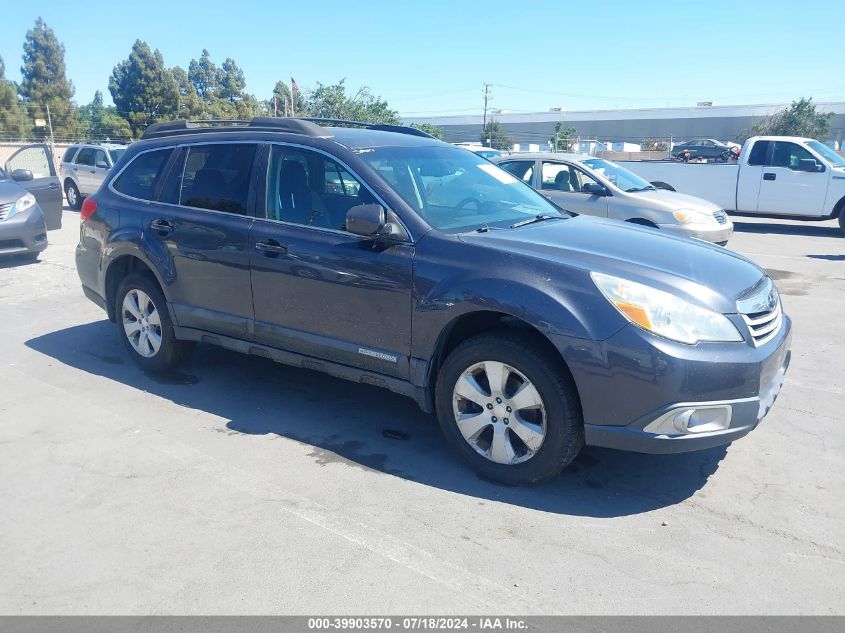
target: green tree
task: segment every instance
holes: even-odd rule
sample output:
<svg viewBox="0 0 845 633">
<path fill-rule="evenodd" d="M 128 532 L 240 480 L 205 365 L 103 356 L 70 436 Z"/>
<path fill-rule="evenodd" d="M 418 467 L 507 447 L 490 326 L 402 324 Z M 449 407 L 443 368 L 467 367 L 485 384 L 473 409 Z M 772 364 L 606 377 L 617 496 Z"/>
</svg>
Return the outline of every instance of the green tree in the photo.
<svg viewBox="0 0 845 633">
<path fill-rule="evenodd" d="M 285 116 L 285 105 L 289 114 L 291 108 L 292 98 L 291 89 L 285 82 L 280 80 L 276 83 L 271 96 L 267 103 L 267 109 L 271 114 L 275 112 L 280 116 Z M 306 102 L 301 90 L 295 92 L 294 114 L 301 115 L 306 111 Z"/>
<path fill-rule="evenodd" d="M 65 48 L 54 32 L 39 16 L 33 28 L 27 31 L 23 47 L 23 65 L 21 69 L 22 79 L 18 90 L 27 108 L 31 120 L 38 119 L 48 120 L 47 112 L 48 107 L 55 137 L 72 138 L 78 135 L 80 127 L 75 107 L 72 102 L 74 91 L 73 84 L 67 78 L 64 58 Z M 33 129 L 33 134 L 44 135 L 44 129 Z"/>
<path fill-rule="evenodd" d="M 773 135 L 796 136 L 814 138 L 823 142 L 829 140 L 833 113 L 820 113 L 812 102 L 812 98 L 802 98 L 797 101 L 793 101 L 790 107 L 768 117 L 761 121 L 752 128 L 752 135 Z"/>
<path fill-rule="evenodd" d="M 577 130 L 573 127 L 565 127 L 565 122 L 559 120 L 555 125 L 555 134 L 550 138 L 549 143 L 555 152 L 560 151 L 571 151 L 573 142 L 577 136 Z"/>
<path fill-rule="evenodd" d="M 426 123 L 417 124 L 412 122 L 411 127 L 418 129 L 438 139 L 442 139 L 443 135 L 443 129 L 432 124 Z"/>
<path fill-rule="evenodd" d="M 172 120 L 178 112 L 179 88 L 172 74 L 166 67 L 161 53 L 157 49 L 152 51 L 147 43 L 136 39 L 128 58 L 114 67 L 109 82 L 109 89 L 118 111 L 125 116 L 130 125 L 133 136 L 140 136 L 147 126 L 157 121 Z"/>
<path fill-rule="evenodd" d="M 498 121 L 494 120 L 489 120 L 480 135 L 481 144 L 487 146 L 500 150 L 504 149 L 509 150 L 513 146 L 513 142 L 512 138 L 508 136 L 504 129 Z"/>
<path fill-rule="evenodd" d="M 188 74 L 183 68 L 176 66 L 169 70 L 176 84 L 178 93 L 178 111 L 175 118 L 186 119 L 201 119 L 205 110 L 205 104 L 200 98 L 193 84 L 189 79 Z"/>
<path fill-rule="evenodd" d="M 79 117 L 86 137 L 92 140 L 129 140 L 132 135 L 131 129 L 127 120 L 117 114 L 117 109 L 113 106 L 104 106 L 102 91 L 97 90 L 91 103 L 79 108 Z"/>
<path fill-rule="evenodd" d="M 308 115 L 313 117 L 343 119 L 374 123 L 390 124 L 397 125 L 401 122 L 397 111 L 390 109 L 386 101 L 371 94 L 369 88 L 363 86 L 352 96 L 346 94 L 345 79 L 341 79 L 337 84 L 327 85 L 318 82 L 316 89 L 308 93 L 306 100 L 306 110 Z"/>
<path fill-rule="evenodd" d="M 227 100 L 232 103 L 236 103 L 244 98 L 244 91 L 246 83 L 245 77 L 243 71 L 232 58 L 227 58 L 224 62 L 221 68 L 219 87 L 219 98 Z"/>
<path fill-rule="evenodd" d="M 14 83 L 5 79 L 5 64 L 0 56 L 0 140 L 7 139 L 22 139 L 27 137 L 30 130 L 30 126 L 25 107 L 18 97 Z"/>
<path fill-rule="evenodd" d="M 203 49 L 199 60 L 193 59 L 190 61 L 188 69 L 188 77 L 200 98 L 207 104 L 211 104 L 217 99 L 223 74 L 221 70 L 212 62 L 208 49 Z"/>
</svg>

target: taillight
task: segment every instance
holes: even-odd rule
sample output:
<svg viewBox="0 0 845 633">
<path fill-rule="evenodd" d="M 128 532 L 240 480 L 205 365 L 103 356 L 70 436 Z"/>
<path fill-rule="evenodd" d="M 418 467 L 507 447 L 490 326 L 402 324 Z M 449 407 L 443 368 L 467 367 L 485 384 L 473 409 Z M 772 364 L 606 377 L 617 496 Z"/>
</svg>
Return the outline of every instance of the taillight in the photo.
<svg viewBox="0 0 845 633">
<path fill-rule="evenodd" d="M 80 221 L 83 222 L 96 212 L 98 206 L 96 200 L 90 197 L 84 199 L 81 209 L 80 216 Z"/>
</svg>

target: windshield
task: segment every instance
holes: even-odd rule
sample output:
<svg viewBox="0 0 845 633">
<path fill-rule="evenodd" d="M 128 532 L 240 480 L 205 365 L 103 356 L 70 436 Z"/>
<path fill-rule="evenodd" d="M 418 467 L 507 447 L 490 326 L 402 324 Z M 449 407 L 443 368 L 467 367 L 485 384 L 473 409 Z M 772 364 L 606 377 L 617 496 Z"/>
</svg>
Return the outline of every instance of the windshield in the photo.
<svg viewBox="0 0 845 633">
<path fill-rule="evenodd" d="M 825 159 L 834 167 L 845 167 L 845 158 L 826 145 L 816 140 L 807 141 L 807 144 Z"/>
<path fill-rule="evenodd" d="M 655 189 L 650 183 L 629 171 L 611 162 L 601 159 L 596 158 L 582 161 L 582 164 L 597 172 L 614 185 L 625 192 L 633 192 L 651 190 Z"/>
<path fill-rule="evenodd" d="M 569 217 L 527 185 L 495 165 L 467 151 L 449 146 L 426 146 L 422 147 L 383 147 L 358 150 L 362 159 L 369 163 L 392 187 L 399 196 L 432 226 L 444 232 L 455 233 L 487 227 L 504 228 L 539 215 L 558 217 Z"/>
<path fill-rule="evenodd" d="M 109 149 L 109 154 L 112 160 L 112 164 L 116 164 L 121 155 L 126 151 L 125 148 L 120 148 L 118 149 Z"/>
</svg>

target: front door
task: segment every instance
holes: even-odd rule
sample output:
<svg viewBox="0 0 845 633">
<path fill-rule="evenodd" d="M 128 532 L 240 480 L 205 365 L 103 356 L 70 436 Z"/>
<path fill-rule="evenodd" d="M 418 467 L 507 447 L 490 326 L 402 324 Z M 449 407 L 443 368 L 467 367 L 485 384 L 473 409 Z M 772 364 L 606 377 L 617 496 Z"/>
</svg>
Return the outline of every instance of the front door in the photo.
<svg viewBox="0 0 845 633">
<path fill-rule="evenodd" d="M 156 202 L 146 208 L 143 222 L 152 245 L 171 272 L 168 283 L 168 295 L 179 325 L 242 339 L 251 338 L 253 319 L 248 244 L 249 232 L 254 220 L 252 214 L 254 185 L 251 176 L 259 145 L 252 143 L 221 143 L 183 147 L 170 168 Z M 170 150 L 141 154 L 131 165 L 153 155 Z M 124 173 L 115 184 L 119 190 Z"/>
<path fill-rule="evenodd" d="M 543 160 L 540 174 L 540 187 L 541 193 L 563 208 L 576 213 L 601 217 L 608 217 L 608 197 L 583 190 L 583 186 L 588 183 L 600 184 L 583 171 L 571 164 L 552 160 Z"/>
<path fill-rule="evenodd" d="M 5 164 L 5 170 L 9 178 L 13 178 L 18 184 L 34 195 L 45 217 L 47 229 L 52 230 L 61 228 L 62 213 L 62 191 L 50 148 L 44 144 L 24 146 L 12 154 Z M 32 179 L 14 178 L 16 169 L 31 172 Z"/>
<path fill-rule="evenodd" d="M 817 160 L 808 150 L 797 143 L 786 141 L 775 141 L 766 166 L 762 171 L 757 209 L 760 213 L 779 213 L 812 216 L 822 216 L 829 182 L 829 175 L 826 171 L 804 171 L 800 169 L 802 160 L 808 159 Z"/>
<path fill-rule="evenodd" d="M 344 231 L 346 214 L 352 206 L 377 202 L 373 195 L 344 165 L 320 153 L 296 147 L 272 145 L 266 159 L 263 218 L 258 218 L 251 232 L 252 289 L 255 312 L 255 339 L 270 346 L 403 379 L 408 379 L 412 305 L 411 297 L 413 246 L 405 243 L 386 245 Z"/>
</svg>

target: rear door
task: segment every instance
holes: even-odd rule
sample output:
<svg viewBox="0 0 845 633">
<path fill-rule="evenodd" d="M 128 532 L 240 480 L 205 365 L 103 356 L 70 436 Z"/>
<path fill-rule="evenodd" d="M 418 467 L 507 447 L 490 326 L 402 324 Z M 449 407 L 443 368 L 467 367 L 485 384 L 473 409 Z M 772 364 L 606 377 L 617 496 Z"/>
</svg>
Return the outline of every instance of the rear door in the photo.
<svg viewBox="0 0 845 633">
<path fill-rule="evenodd" d="M 12 154 L 5 164 L 5 171 L 11 179 L 15 170 L 25 170 L 31 172 L 33 179 L 25 180 L 19 180 L 15 179 L 18 184 L 33 194 L 44 214 L 48 231 L 61 228 L 62 212 L 62 191 L 50 148 L 45 144 L 37 144 L 23 147 Z"/>
<path fill-rule="evenodd" d="M 789 141 L 774 141 L 768 164 L 763 171 L 757 208 L 760 213 L 790 214 L 812 216 L 822 216 L 830 178 L 826 168 L 818 161 L 821 171 L 804 171 L 800 169 L 801 161 L 808 159 L 817 160 L 809 150 L 796 143 Z"/>
<path fill-rule="evenodd" d="M 82 196 L 86 197 L 92 194 L 97 189 L 92 186 L 92 178 L 94 167 L 94 157 L 95 149 L 92 147 L 82 147 L 77 154 L 71 168 L 72 174 Z"/>
<path fill-rule="evenodd" d="M 150 244 L 172 271 L 168 295 L 179 325 L 242 339 L 251 338 L 253 326 L 253 310 L 250 280 L 248 237 L 254 219 L 252 214 L 254 193 L 253 164 L 258 154 L 258 143 L 227 143 L 189 145 L 181 148 L 155 201 L 148 206 L 143 220 Z"/>
<path fill-rule="evenodd" d="M 91 171 L 90 181 L 89 185 L 92 189 L 91 193 L 96 192 L 102 184 L 109 172 L 109 161 L 105 149 L 99 148 L 94 151 L 93 167 Z"/>
</svg>

